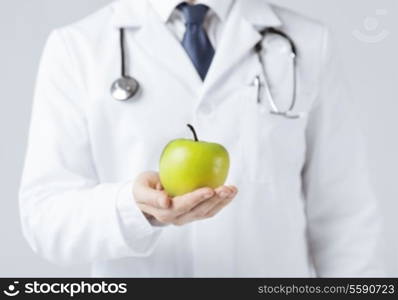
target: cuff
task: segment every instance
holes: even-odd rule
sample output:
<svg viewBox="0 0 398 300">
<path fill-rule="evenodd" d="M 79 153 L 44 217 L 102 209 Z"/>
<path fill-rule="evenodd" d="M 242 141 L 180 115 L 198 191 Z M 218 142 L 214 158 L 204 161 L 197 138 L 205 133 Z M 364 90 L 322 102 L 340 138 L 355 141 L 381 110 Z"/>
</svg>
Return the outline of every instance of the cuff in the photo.
<svg viewBox="0 0 398 300">
<path fill-rule="evenodd" d="M 139 208 L 133 196 L 132 188 L 134 183 L 128 182 L 123 185 L 118 194 L 117 201 L 117 208 L 121 229 L 126 242 L 133 252 L 133 256 L 147 256 L 151 254 L 156 246 L 158 240 L 161 232 L 161 227 L 156 227 L 151 224 Z"/>
</svg>

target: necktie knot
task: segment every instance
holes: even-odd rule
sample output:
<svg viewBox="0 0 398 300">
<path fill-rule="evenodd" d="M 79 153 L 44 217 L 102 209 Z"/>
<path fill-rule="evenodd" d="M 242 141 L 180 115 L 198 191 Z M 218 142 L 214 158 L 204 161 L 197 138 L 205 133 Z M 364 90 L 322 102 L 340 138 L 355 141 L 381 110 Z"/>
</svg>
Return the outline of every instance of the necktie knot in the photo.
<svg viewBox="0 0 398 300">
<path fill-rule="evenodd" d="M 184 17 L 186 25 L 193 24 L 200 26 L 203 24 L 204 20 L 209 8 L 208 6 L 201 4 L 192 5 L 187 3 L 183 3 L 178 6 L 178 8 L 182 13 Z"/>
</svg>

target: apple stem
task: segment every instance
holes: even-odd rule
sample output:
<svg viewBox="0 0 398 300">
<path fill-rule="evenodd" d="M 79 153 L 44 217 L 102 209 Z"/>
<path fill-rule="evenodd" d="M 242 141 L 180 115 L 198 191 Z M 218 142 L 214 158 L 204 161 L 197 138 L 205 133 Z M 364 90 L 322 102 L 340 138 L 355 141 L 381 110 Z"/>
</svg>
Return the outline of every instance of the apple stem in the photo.
<svg viewBox="0 0 398 300">
<path fill-rule="evenodd" d="M 198 138 L 198 137 L 194 128 L 191 124 L 187 124 L 187 125 L 192 132 L 194 137 L 194 139 L 197 143 L 199 141 Z"/>
</svg>

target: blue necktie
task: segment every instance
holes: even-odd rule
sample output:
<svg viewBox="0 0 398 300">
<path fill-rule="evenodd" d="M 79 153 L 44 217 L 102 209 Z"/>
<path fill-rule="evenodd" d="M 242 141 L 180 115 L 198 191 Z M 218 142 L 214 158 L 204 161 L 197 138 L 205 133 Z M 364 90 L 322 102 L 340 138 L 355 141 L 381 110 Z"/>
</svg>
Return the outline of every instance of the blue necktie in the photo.
<svg viewBox="0 0 398 300">
<path fill-rule="evenodd" d="M 186 31 L 182 41 L 183 46 L 200 76 L 202 80 L 204 80 L 213 59 L 215 52 L 203 27 L 203 23 L 207 12 L 209 8 L 205 5 L 199 4 L 195 5 L 191 5 L 187 3 L 183 3 L 178 6 L 185 19 Z"/>
</svg>

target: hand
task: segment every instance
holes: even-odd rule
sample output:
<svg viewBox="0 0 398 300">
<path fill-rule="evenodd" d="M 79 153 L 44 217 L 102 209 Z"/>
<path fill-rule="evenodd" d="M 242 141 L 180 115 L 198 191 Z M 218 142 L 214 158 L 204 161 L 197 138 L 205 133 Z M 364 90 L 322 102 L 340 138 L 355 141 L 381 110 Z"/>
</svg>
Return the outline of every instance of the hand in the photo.
<svg viewBox="0 0 398 300">
<path fill-rule="evenodd" d="M 238 192 L 237 188 L 233 186 L 222 186 L 216 189 L 206 188 L 201 188 L 190 193 L 172 198 L 168 196 L 166 192 L 162 189 L 158 173 L 154 172 L 144 172 L 137 177 L 133 189 L 133 195 L 139 207 L 143 213 L 152 217 L 162 224 L 166 224 L 183 225 L 195 221 L 210 218 L 214 216 L 227 205 L 231 202 Z"/>
</svg>

